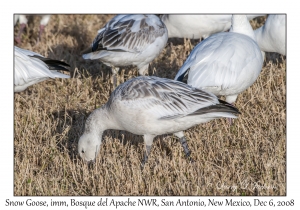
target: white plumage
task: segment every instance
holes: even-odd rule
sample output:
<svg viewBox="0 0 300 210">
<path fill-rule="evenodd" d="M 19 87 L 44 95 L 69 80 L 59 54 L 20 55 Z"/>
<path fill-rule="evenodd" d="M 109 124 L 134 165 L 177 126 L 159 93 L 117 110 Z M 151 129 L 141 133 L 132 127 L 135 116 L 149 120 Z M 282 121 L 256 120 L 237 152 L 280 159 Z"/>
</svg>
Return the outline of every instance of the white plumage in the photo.
<svg viewBox="0 0 300 210">
<path fill-rule="evenodd" d="M 154 137 L 161 134 L 172 133 L 179 137 L 187 157 L 189 157 L 190 153 L 184 135 L 182 131 L 198 124 L 207 122 L 213 119 L 225 117 L 236 118 L 235 114 L 239 113 L 237 109 L 231 105 L 218 99 L 215 95 L 192 87 L 184 83 L 164 78 L 143 76 L 129 80 L 117 87 L 110 97 L 107 103 L 100 108 L 93 111 L 86 121 L 84 134 L 80 138 L 78 144 L 78 151 L 81 157 L 86 161 L 90 161 L 94 160 L 99 152 L 102 139 L 102 133 L 107 129 L 112 129 L 125 130 L 138 135 L 143 135 L 146 147 L 144 162 L 146 162 L 149 154 Z"/>
<path fill-rule="evenodd" d="M 229 103 L 234 103 L 239 93 L 240 93 L 252 85 L 260 74 L 262 68 L 263 62 L 262 54 L 256 42 L 253 30 L 245 15 L 233 15 L 232 20 L 232 27 L 229 32 L 223 32 L 215 34 L 202 41 L 194 48 L 174 79 L 182 81 L 184 76 L 188 75 L 187 83 L 191 86 L 205 90 L 219 96 L 222 95 L 226 96 L 226 101 Z"/>
<path fill-rule="evenodd" d="M 18 20 L 19 22 L 19 24 L 25 24 L 26 25 L 28 21 L 26 17 L 26 15 L 21 15 L 15 14 L 14 17 L 14 26 L 17 22 Z"/>
<path fill-rule="evenodd" d="M 66 67 L 70 65 L 63 62 L 46 58 L 39 54 L 31 51 L 22 49 L 15 46 L 14 51 L 14 57 L 15 61 L 14 63 L 15 67 L 14 78 L 14 92 L 19 92 L 25 90 L 29 86 L 48 79 L 51 78 L 70 78 L 70 76 L 58 72 L 55 70 L 67 70 Z"/>
<path fill-rule="evenodd" d="M 26 15 L 16 14 L 14 16 L 14 24 L 16 24 L 19 19 L 19 24 L 27 24 L 28 20 L 27 21 Z M 50 19 L 51 15 L 41 15 L 41 18 L 40 25 L 46 26 L 48 23 Z"/>
<path fill-rule="evenodd" d="M 201 38 L 205 39 L 211 35 L 215 33 L 222 32 L 229 30 L 231 26 L 231 19 L 232 15 L 162 15 L 161 18 L 165 24 L 168 30 L 168 35 L 170 39 L 174 37 L 178 38 L 201 39 Z M 248 21 L 254 18 L 263 15 L 247 15 Z"/>
<path fill-rule="evenodd" d="M 286 55 L 286 15 L 268 15 L 268 16 L 264 25 L 254 31 L 256 38 L 258 44 L 261 50 L 265 52 L 275 52 L 279 53 L 283 55 Z"/>
<path fill-rule="evenodd" d="M 94 40 L 92 46 L 87 51 L 88 53 L 83 55 L 83 59 L 99 59 L 105 64 L 112 67 L 112 70 L 115 77 L 119 69 L 114 67 L 133 65 L 138 67 L 140 75 L 145 75 L 147 72 L 149 63 L 158 56 L 167 43 L 168 37 L 168 32 L 163 22 L 155 15 L 117 15 L 111 20 L 101 29 L 98 32 L 98 34 Z"/>
</svg>

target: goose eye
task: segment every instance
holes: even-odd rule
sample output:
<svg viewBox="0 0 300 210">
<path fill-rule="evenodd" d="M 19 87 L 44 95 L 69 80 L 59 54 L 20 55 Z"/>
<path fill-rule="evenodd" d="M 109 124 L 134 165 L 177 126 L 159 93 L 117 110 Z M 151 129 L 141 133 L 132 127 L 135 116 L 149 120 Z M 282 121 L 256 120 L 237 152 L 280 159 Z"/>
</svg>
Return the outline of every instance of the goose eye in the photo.
<svg viewBox="0 0 300 210">
<path fill-rule="evenodd" d="M 80 152 L 85 153 L 85 151 L 83 150 Z"/>
</svg>

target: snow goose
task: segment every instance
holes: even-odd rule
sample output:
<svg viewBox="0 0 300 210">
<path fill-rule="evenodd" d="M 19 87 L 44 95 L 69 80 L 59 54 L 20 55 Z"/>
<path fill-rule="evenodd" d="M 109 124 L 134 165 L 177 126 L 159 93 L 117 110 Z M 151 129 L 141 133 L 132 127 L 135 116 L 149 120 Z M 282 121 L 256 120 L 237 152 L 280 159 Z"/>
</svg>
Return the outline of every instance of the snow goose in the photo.
<svg viewBox="0 0 300 210">
<path fill-rule="evenodd" d="M 177 74 L 175 80 L 182 81 L 185 76 L 189 76 L 186 83 L 194 87 L 205 90 L 219 96 L 221 95 L 226 96 L 226 101 L 229 103 L 233 103 L 236 101 L 238 94 L 242 92 L 252 85 L 255 82 L 261 71 L 263 63 L 263 58 L 260 49 L 255 40 L 255 36 L 251 26 L 245 15 L 232 15 L 232 26 L 229 32 L 223 32 L 212 35 L 197 45 L 192 51 Z"/>
<path fill-rule="evenodd" d="M 114 87 L 116 87 L 117 79 L 116 75 L 119 69 L 117 67 L 133 65 L 138 67 L 140 75 L 145 75 L 148 70 L 148 66 L 151 61 L 156 58 L 165 46 L 168 39 L 168 35 L 167 28 L 157 15 L 117 15 L 112 19 L 101 29 L 99 31 L 90 48 L 84 51 L 83 59 L 98 59 L 108 66 L 112 68 Z"/>
<path fill-rule="evenodd" d="M 275 52 L 279 53 L 283 55 L 286 55 L 286 24 L 286 16 L 284 15 L 268 15 L 268 16 L 264 25 L 258 29 L 254 31 L 256 38 L 258 44 L 261 50 L 265 52 Z"/>
<path fill-rule="evenodd" d="M 214 33 L 228 31 L 231 26 L 231 19 L 232 15 L 161 15 L 161 19 L 165 24 L 168 30 L 168 34 L 169 38 L 179 38 L 200 39 L 202 38 L 205 39 Z M 247 15 L 248 21 L 254 18 L 263 15 Z"/>
<path fill-rule="evenodd" d="M 19 92 L 25 90 L 29 86 L 48 79 L 51 78 L 70 78 L 70 76 L 58 72 L 55 70 L 64 70 L 69 71 L 66 67 L 70 67 L 67 63 L 60 61 L 46 58 L 39 54 L 31 51 L 19 48 L 15 46 L 14 51 L 15 66 L 14 79 L 14 92 Z"/>
<path fill-rule="evenodd" d="M 211 120 L 224 117 L 235 118 L 239 111 L 233 106 L 224 101 L 219 100 L 215 95 L 192 87 L 184 83 L 169 79 L 156 77 L 140 76 L 127 81 L 116 88 L 105 105 L 93 111 L 87 119 L 85 125 L 85 130 L 78 143 L 78 151 L 80 156 L 87 162 L 94 161 L 99 152 L 103 133 L 107 129 L 125 130 L 138 135 L 143 135 L 146 149 L 142 166 L 146 163 L 155 136 L 163 134 L 172 133 L 179 138 L 187 158 L 191 155 L 183 131 L 198 124 L 207 122 Z"/>
<path fill-rule="evenodd" d="M 21 36 L 25 27 L 26 27 L 27 23 L 28 19 L 27 21 L 26 15 L 15 15 L 14 20 L 14 25 L 19 19 L 20 28 L 17 37 L 15 37 L 15 41 L 19 44 L 21 43 Z M 44 31 L 45 26 L 47 25 L 50 19 L 51 15 L 41 15 L 41 19 L 39 29 L 39 40 L 37 41 L 41 40 L 41 36 Z"/>
</svg>

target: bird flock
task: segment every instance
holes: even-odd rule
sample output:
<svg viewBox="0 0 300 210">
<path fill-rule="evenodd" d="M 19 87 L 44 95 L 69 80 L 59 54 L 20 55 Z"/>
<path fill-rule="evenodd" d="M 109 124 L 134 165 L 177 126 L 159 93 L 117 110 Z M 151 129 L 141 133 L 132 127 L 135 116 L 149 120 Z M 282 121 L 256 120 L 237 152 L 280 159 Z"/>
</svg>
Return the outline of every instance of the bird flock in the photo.
<svg viewBox="0 0 300 210">
<path fill-rule="evenodd" d="M 237 118 L 240 113 L 234 104 L 239 94 L 251 86 L 257 79 L 263 66 L 264 52 L 276 52 L 286 56 L 286 46 L 285 15 L 268 15 L 265 24 L 254 32 L 248 20 L 261 15 L 140 15 L 122 15 L 115 16 L 100 29 L 92 43 L 87 49 L 83 51 L 82 57 L 87 60 L 98 60 L 111 68 L 114 88 L 107 103 L 92 112 L 86 120 L 84 132 L 78 142 L 78 154 L 85 162 L 94 162 L 100 150 L 103 132 L 108 129 L 125 130 L 137 135 L 143 135 L 145 146 L 145 154 L 141 163 L 142 167 L 146 164 L 150 153 L 153 140 L 157 135 L 168 134 L 173 134 L 178 137 L 187 158 L 193 162 L 186 138 L 183 131 L 196 125 L 220 118 Z M 14 91 L 19 92 L 36 83 L 52 78 L 70 78 L 70 76 L 57 71 L 68 71 L 69 65 L 65 62 L 48 58 L 34 52 L 19 48 L 15 46 L 14 53 Z M 148 71 L 149 65 L 161 52 L 171 37 L 195 39 L 203 39 L 194 48 L 176 75 L 174 79 L 163 78 L 155 76 L 150 76 Z M 119 68 L 124 66 L 136 66 L 140 76 L 129 80 L 119 85 L 117 83 L 117 75 Z M 20 20 L 20 31 L 15 39 L 17 43 L 21 43 L 21 34 L 27 22 L 26 15 L 17 15 L 14 21 Z M 50 15 L 43 15 L 44 24 L 49 21 Z M 218 96 L 225 96 L 226 100 L 220 100 Z"/>
</svg>

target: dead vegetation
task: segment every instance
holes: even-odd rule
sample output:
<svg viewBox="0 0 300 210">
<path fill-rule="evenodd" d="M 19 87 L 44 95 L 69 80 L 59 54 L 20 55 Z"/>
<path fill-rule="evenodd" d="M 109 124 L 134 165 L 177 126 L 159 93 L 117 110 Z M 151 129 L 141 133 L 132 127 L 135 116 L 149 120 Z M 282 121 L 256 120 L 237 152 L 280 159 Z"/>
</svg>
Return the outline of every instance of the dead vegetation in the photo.
<svg viewBox="0 0 300 210">
<path fill-rule="evenodd" d="M 41 42 L 36 45 L 38 33 L 39 18 L 35 17 L 31 19 L 19 47 L 34 51 L 51 58 L 65 61 L 71 65 L 71 79 L 59 79 L 46 81 L 35 85 L 23 92 L 14 94 L 14 195 L 54 195 L 58 196 L 75 195 L 286 195 L 286 59 L 276 53 L 267 53 L 265 64 L 257 82 L 239 96 L 236 105 L 242 113 L 232 126 L 228 126 L 225 119 L 211 121 L 185 131 L 195 164 L 190 164 L 185 157 L 181 146 L 176 137 L 169 135 L 159 136 L 155 139 L 149 159 L 143 171 L 140 170 L 140 162 L 143 157 L 144 146 L 142 137 L 123 131 L 109 130 L 105 132 L 100 153 L 95 164 L 89 167 L 77 156 L 77 142 L 83 131 L 85 121 L 89 114 L 108 100 L 112 87 L 110 80 L 110 68 L 98 61 L 86 61 L 81 58 L 80 52 L 89 46 L 97 32 L 113 15 L 53 15 Z M 171 40 L 158 58 L 151 65 L 150 75 L 154 74 L 161 77 L 173 78 L 197 42 L 193 40 Z M 127 67 L 120 72 L 119 81 L 122 82 L 137 75 L 137 68 Z M 264 19 L 253 22 L 253 26 L 258 27 Z M 15 35 L 18 29 L 16 25 Z"/>
</svg>

